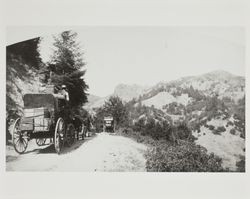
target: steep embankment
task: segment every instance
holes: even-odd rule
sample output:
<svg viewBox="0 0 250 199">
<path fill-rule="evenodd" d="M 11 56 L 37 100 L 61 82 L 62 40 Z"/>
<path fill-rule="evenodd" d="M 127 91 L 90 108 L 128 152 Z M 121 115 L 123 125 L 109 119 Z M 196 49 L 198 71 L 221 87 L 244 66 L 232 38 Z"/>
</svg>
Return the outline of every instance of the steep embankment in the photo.
<svg viewBox="0 0 250 199">
<path fill-rule="evenodd" d="M 16 109 L 17 109 L 20 114 L 22 112 L 23 104 L 23 95 L 26 93 L 35 93 L 39 92 L 39 88 L 41 85 L 40 78 L 36 70 L 32 69 L 32 67 L 24 62 L 22 59 L 18 59 L 17 57 L 13 56 L 13 57 L 8 59 L 7 62 L 6 86 L 7 92 L 6 91 L 7 102 L 7 110 Z"/>
<path fill-rule="evenodd" d="M 21 114 L 23 106 L 23 100 L 22 98 L 25 93 L 35 93 L 39 91 L 39 87 L 41 86 L 41 81 L 40 83 L 41 76 L 38 72 L 39 67 L 42 65 L 41 58 L 40 60 L 38 49 L 39 42 L 39 38 L 29 40 L 14 44 L 6 47 L 7 60 L 6 61 L 7 65 L 6 66 L 6 91 L 7 113 L 10 114 L 11 110 L 18 110 L 18 114 Z"/>
</svg>

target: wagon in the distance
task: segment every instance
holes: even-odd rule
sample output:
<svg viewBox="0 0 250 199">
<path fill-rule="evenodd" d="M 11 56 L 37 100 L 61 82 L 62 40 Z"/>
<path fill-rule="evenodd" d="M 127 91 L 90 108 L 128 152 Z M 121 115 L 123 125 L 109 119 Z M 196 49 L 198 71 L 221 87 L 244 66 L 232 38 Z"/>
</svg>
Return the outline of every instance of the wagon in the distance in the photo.
<svg viewBox="0 0 250 199">
<path fill-rule="evenodd" d="M 106 116 L 108 117 L 104 117 L 103 131 L 106 132 L 114 132 L 115 131 L 115 127 L 114 118 L 111 116 Z"/>
<path fill-rule="evenodd" d="M 12 134 L 12 139 L 15 151 L 21 154 L 25 152 L 28 145 L 28 141 L 32 139 L 36 139 L 36 141 L 39 146 L 45 144 L 46 139 L 50 139 L 54 143 L 55 151 L 59 154 L 62 148 L 65 144 L 69 146 L 73 144 L 78 133 L 74 125 L 74 121 L 69 108 L 67 104 L 66 100 L 59 97 L 54 94 L 25 94 L 24 97 L 24 112 L 23 117 L 17 119 L 13 125 Z"/>
</svg>

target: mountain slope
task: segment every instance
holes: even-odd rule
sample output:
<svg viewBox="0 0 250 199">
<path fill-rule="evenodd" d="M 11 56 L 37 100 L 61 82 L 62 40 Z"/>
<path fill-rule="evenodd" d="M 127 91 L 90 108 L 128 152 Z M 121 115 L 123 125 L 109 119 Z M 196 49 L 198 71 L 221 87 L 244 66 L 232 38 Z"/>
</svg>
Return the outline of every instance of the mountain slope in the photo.
<svg viewBox="0 0 250 199">
<path fill-rule="evenodd" d="M 148 92 L 143 94 L 143 100 L 146 100 L 162 92 L 167 92 L 172 95 L 180 95 L 183 93 L 188 93 L 187 89 L 193 89 L 199 91 L 201 95 L 209 96 L 217 94 L 220 99 L 228 98 L 236 102 L 244 97 L 245 93 L 245 81 L 244 77 L 236 76 L 224 71 L 212 71 L 214 72 L 204 74 L 199 76 L 195 76 L 180 78 L 180 79 L 168 82 L 160 82 L 155 86 L 151 88 Z M 158 104 L 152 104 L 156 106 Z"/>
<path fill-rule="evenodd" d="M 120 84 L 116 86 L 113 93 L 112 94 L 105 97 L 100 97 L 92 95 L 89 95 L 88 98 L 88 103 L 86 103 L 84 107 L 89 110 L 92 109 L 100 107 L 112 96 L 117 96 L 121 98 L 124 102 L 127 102 L 133 99 L 136 99 L 141 95 L 147 91 L 148 87 L 138 85 L 134 84 L 132 85 Z"/>
<path fill-rule="evenodd" d="M 133 85 L 119 84 L 119 85 L 115 87 L 113 95 L 116 96 L 120 97 L 123 100 L 127 102 L 128 101 L 132 100 L 133 98 L 137 98 L 144 93 L 145 93 L 148 88 L 148 87 L 138 85 L 134 84 Z"/>
<path fill-rule="evenodd" d="M 139 104 L 144 105 L 152 109 L 155 108 L 161 110 L 164 114 L 161 116 L 165 118 L 171 123 L 185 121 L 196 138 L 196 143 L 205 147 L 209 153 L 214 153 L 223 159 L 223 167 L 232 170 L 237 170 L 237 162 L 245 159 L 245 96 L 245 79 L 242 77 L 236 76 L 224 71 L 213 71 L 213 72 L 198 76 L 186 77 L 170 82 L 161 82 L 150 89 L 143 95 L 137 103 L 136 106 Z M 157 119 L 157 112 L 153 111 L 151 115 L 147 115 L 145 111 L 132 120 L 137 121 L 143 117 L 146 121 L 150 118 Z"/>
</svg>

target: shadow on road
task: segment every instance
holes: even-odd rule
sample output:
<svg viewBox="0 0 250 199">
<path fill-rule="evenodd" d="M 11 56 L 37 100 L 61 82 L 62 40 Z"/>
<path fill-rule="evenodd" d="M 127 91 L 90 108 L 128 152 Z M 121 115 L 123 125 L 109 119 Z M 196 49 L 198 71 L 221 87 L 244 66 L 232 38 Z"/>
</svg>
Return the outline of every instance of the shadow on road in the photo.
<svg viewBox="0 0 250 199">
<path fill-rule="evenodd" d="M 41 146 L 37 146 L 37 145 L 34 141 L 30 143 L 30 145 L 25 153 L 21 155 L 14 151 L 14 146 L 13 148 L 12 144 L 8 145 L 6 149 L 6 162 L 8 162 L 17 161 L 19 158 L 24 157 L 29 154 L 33 155 L 46 154 L 53 154 L 57 155 L 53 143 L 48 143 L 45 145 Z M 62 155 L 74 152 L 76 150 L 84 144 L 96 137 L 96 135 L 92 135 L 91 137 L 85 137 L 85 139 L 83 140 L 77 140 L 71 147 L 63 146 L 60 155 Z"/>
<path fill-rule="evenodd" d="M 73 152 L 75 150 L 81 146 L 83 144 L 91 140 L 96 136 L 94 135 L 90 137 L 85 137 L 85 139 L 84 140 L 80 140 L 76 141 L 73 145 L 69 147 L 67 146 L 63 146 L 62 150 L 60 154 L 61 155 Z M 33 153 L 35 152 L 37 154 L 41 154 L 56 153 L 54 146 L 54 144 L 50 144 L 49 146 L 41 149 L 42 148 L 35 149 L 31 151 L 27 151 L 26 154 L 29 153 Z"/>
</svg>

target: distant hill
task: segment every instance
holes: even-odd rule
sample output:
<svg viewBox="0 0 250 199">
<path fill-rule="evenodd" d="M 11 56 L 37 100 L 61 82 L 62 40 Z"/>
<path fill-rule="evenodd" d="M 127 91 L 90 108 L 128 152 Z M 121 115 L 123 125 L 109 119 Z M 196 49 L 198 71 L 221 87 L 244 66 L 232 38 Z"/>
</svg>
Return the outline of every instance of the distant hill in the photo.
<svg viewBox="0 0 250 199">
<path fill-rule="evenodd" d="M 213 72 L 198 76 L 185 77 L 180 79 L 168 82 L 161 82 L 153 87 L 146 93 L 142 97 L 143 101 L 145 101 L 145 104 L 153 105 L 159 107 L 159 104 L 163 103 L 162 99 L 166 100 L 166 103 L 180 100 L 180 98 L 177 99 L 176 94 L 179 96 L 184 93 L 188 92 L 187 89 L 193 89 L 198 91 L 201 95 L 210 96 L 214 95 L 218 95 L 220 99 L 228 98 L 236 102 L 244 97 L 245 93 L 245 81 L 244 77 L 236 76 L 224 71 L 213 71 Z M 192 100 L 182 96 L 183 100 L 178 102 L 186 104 L 188 100 Z M 147 100 L 154 97 L 153 102 L 148 102 Z M 165 95 L 165 97 L 162 96 Z"/>
<path fill-rule="evenodd" d="M 137 98 L 141 95 L 145 93 L 147 91 L 148 87 L 144 86 L 136 85 L 138 84 L 129 85 L 123 84 L 119 84 L 119 85 L 115 87 L 113 95 L 120 97 L 123 100 L 127 102 L 128 101 L 132 100 L 134 97 L 135 99 Z"/>
<path fill-rule="evenodd" d="M 90 94 L 88 97 L 88 103 L 86 103 L 84 107 L 87 109 L 91 109 L 100 107 L 101 106 L 105 103 L 105 101 L 109 99 L 110 96 L 117 96 L 121 98 L 124 102 L 127 102 L 135 98 L 136 99 L 147 91 L 148 87 L 138 85 L 134 84 L 132 85 L 120 84 L 116 86 L 113 93 L 112 94 L 105 97 L 101 97 L 95 96 Z"/>
</svg>

